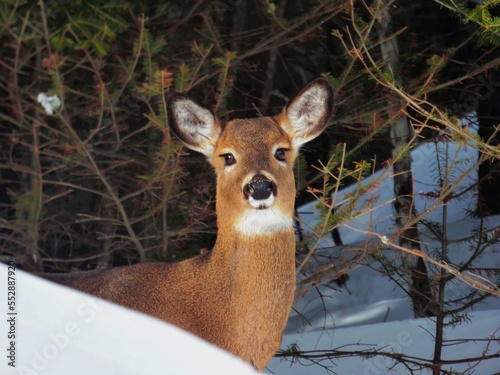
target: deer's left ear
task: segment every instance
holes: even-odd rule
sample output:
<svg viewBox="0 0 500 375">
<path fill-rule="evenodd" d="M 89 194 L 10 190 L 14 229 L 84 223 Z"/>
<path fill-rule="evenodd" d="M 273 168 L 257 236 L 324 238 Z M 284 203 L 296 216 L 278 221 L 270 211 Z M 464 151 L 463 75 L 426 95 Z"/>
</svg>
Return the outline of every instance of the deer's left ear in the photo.
<svg viewBox="0 0 500 375">
<path fill-rule="evenodd" d="M 289 135 L 296 150 L 305 143 L 315 138 L 323 132 L 331 116 L 333 107 L 333 89 L 327 79 L 323 77 L 314 80 L 307 85 L 293 98 L 289 101 L 277 119 L 284 131 Z"/>
<path fill-rule="evenodd" d="M 221 132 L 221 127 L 219 121 L 209 109 L 199 104 L 186 95 L 178 93 L 171 96 L 167 101 L 168 121 L 171 128 L 174 133 L 183 143 L 188 148 L 206 155 L 209 159 L 212 155 L 217 141 Z"/>
</svg>

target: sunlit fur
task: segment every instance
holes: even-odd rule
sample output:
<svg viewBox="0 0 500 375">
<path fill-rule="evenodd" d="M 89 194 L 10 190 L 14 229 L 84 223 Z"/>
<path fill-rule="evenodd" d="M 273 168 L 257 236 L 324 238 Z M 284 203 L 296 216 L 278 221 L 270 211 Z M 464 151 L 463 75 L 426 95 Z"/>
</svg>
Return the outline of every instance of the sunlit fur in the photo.
<svg viewBox="0 0 500 375">
<path fill-rule="evenodd" d="M 327 80 L 322 78 L 312 82 L 290 101 L 279 116 L 248 119 L 236 119 L 224 125 L 206 108 L 182 94 L 172 96 L 168 102 L 169 123 L 173 131 L 187 147 L 204 154 L 215 169 L 217 176 L 217 240 L 213 249 L 197 257 L 177 263 L 145 263 L 103 271 L 80 272 L 63 275 L 42 275 L 49 279 L 172 323 L 246 360 L 259 370 L 263 369 L 279 347 L 283 331 L 293 302 L 295 287 L 295 238 L 292 223 L 295 195 L 293 164 L 300 146 L 320 134 L 326 126 L 332 110 L 333 92 Z M 255 175 L 273 182 L 272 196 L 260 200 L 249 197 L 243 190 Z M 222 155 L 230 152 L 237 161 L 228 167 Z M 278 148 L 287 149 L 284 160 L 276 160 L 275 153 Z"/>
<path fill-rule="evenodd" d="M 283 215 L 281 211 L 275 207 L 271 207 L 266 209 L 254 209 L 246 211 L 245 213 L 236 223 L 235 229 L 242 234 L 252 236 L 252 235 L 267 234 L 271 234 L 285 231 L 289 231 L 293 224 L 292 218 L 288 216 Z"/>
</svg>

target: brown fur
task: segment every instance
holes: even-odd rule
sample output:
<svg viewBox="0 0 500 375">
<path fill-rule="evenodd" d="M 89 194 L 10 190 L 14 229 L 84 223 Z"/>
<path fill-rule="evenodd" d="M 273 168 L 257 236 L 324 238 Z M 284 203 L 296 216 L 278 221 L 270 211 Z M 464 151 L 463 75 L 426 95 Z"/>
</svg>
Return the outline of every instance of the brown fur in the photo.
<svg viewBox="0 0 500 375">
<path fill-rule="evenodd" d="M 332 91 L 326 79 L 318 79 L 302 90 L 299 96 L 311 88 L 319 88 L 322 99 L 317 102 L 313 99 L 298 110 L 307 111 L 316 104 L 325 108 L 304 128 L 294 129 L 287 115 L 288 108 L 299 102 L 293 98 L 278 118 L 239 119 L 229 122 L 222 129 L 218 120 L 205 109 L 181 94 L 169 99 L 169 123 L 186 146 L 206 154 L 217 173 L 217 214 L 218 236 L 213 250 L 191 259 L 173 264 L 147 263 L 101 271 L 80 272 L 62 275 L 44 274 L 45 278 L 172 323 L 240 357 L 262 370 L 278 349 L 293 300 L 295 288 L 295 238 L 292 225 L 271 233 L 243 233 L 234 227 L 251 209 L 242 191 L 244 184 L 257 174 L 264 174 L 276 184 L 274 207 L 291 221 L 295 194 L 293 164 L 300 144 L 318 135 L 325 127 L 332 110 Z M 237 159 L 235 166 L 229 172 L 221 155 L 229 152 L 234 153 Z M 273 155 L 276 147 L 288 149 L 285 163 L 279 163 Z"/>
</svg>

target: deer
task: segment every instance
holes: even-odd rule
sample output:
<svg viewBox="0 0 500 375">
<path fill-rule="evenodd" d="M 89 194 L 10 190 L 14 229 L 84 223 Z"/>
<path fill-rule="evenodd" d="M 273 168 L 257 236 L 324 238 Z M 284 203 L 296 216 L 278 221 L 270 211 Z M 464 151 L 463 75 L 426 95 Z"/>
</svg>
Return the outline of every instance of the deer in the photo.
<svg viewBox="0 0 500 375">
<path fill-rule="evenodd" d="M 216 241 L 211 251 L 205 251 L 193 258 L 173 263 L 143 263 L 104 270 L 81 271 L 64 274 L 41 274 L 46 279 L 160 319 L 184 329 L 246 361 L 261 371 L 278 350 L 294 298 L 296 286 L 294 215 L 294 202 L 296 195 L 293 166 L 301 146 L 320 135 L 327 126 L 332 113 L 334 90 L 325 76 L 312 81 L 289 100 L 278 116 L 237 119 L 225 122 L 216 117 L 213 112 L 184 93 L 175 93 L 167 99 L 168 120 L 171 130 L 187 148 L 205 155 L 216 172 L 216 212 L 217 234 Z"/>
</svg>

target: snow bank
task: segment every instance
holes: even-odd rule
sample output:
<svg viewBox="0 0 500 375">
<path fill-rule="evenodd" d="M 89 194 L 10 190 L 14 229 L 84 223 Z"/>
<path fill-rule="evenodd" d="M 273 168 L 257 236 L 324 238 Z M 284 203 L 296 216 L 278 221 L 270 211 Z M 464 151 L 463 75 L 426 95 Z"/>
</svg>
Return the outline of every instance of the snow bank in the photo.
<svg viewBox="0 0 500 375">
<path fill-rule="evenodd" d="M 249 365 L 216 347 L 190 334 L 164 322 L 39 278 L 16 269 L 16 315 L 7 315 L 7 267 L 0 263 L 0 300 L 2 313 L 0 331 L 2 346 L 2 354 L 0 361 L 0 375 L 22 374 L 27 375 L 75 375 L 102 374 L 111 375 L 152 374 L 184 375 L 213 374 L 256 374 Z M 8 365 L 12 361 L 8 358 L 10 341 L 7 336 L 11 328 L 4 323 L 13 317 L 15 321 L 15 342 L 14 346 L 15 368 Z"/>
</svg>

